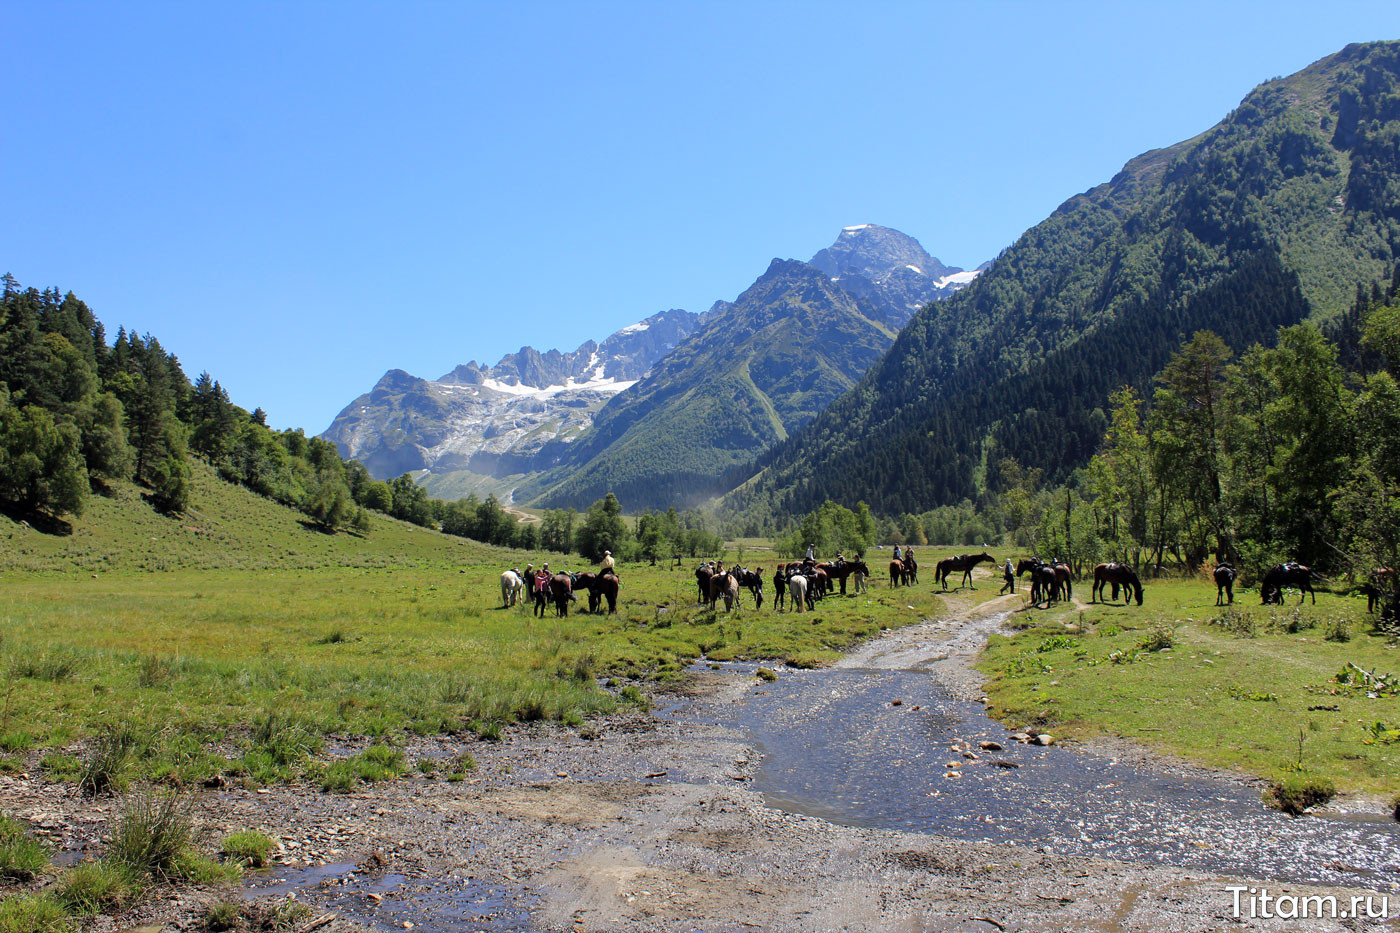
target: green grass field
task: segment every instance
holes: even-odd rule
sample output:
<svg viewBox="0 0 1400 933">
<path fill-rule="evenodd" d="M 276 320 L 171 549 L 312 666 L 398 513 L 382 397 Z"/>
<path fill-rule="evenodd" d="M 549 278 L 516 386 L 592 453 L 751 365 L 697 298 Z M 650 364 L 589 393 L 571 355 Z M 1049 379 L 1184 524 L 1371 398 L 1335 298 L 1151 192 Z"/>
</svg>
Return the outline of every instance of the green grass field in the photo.
<svg viewBox="0 0 1400 933">
<path fill-rule="evenodd" d="M 1215 586 L 1205 581 L 1148 581 L 1144 607 L 1092 605 L 1082 613 L 1065 603 L 1052 610 L 1015 613 L 1011 624 L 1024 629 L 1011 637 L 993 636 L 979 667 L 988 675 L 994 714 L 1013 726 L 1030 726 L 1062 736 L 1117 735 L 1210 765 L 1240 769 L 1272 779 L 1299 772 L 1332 781 L 1338 789 L 1391 796 L 1400 790 L 1400 745 L 1374 727 L 1400 728 L 1400 692 L 1339 683 L 1336 676 L 1350 665 L 1381 674 L 1400 674 L 1400 651 L 1393 640 L 1374 633 L 1362 599 L 1319 593 L 1317 603 L 1299 605 L 1291 590 L 1283 607 L 1262 607 L 1257 591 L 1238 591 L 1230 613 L 1214 606 Z M 1076 595 L 1087 602 L 1090 583 L 1076 584 Z"/>
<path fill-rule="evenodd" d="M 497 549 L 378 517 L 367 536 L 327 535 L 304 525 L 297 513 L 222 483 L 202 470 L 196 474 L 194 513 L 180 520 L 154 513 L 132 489 L 98 501 L 68 536 L 45 535 L 6 519 L 0 527 L 0 750 L 14 768 L 21 753 L 35 755 L 52 776 L 79 779 L 91 737 L 121 733 L 129 738 L 133 777 L 189 782 L 232 770 L 259 782 L 312 773 L 326 736 L 370 736 L 394 742 L 407 734 L 468 730 L 493 738 L 510 722 L 546 719 L 576 725 L 641 697 L 625 683 L 672 679 L 697 657 L 770 659 L 807 667 L 835 659 L 843 648 L 884 628 L 916 622 L 941 606 L 926 588 L 826 600 L 815 613 L 776 613 L 768 607 L 713 613 L 697 605 L 691 560 L 682 568 L 622 565 L 623 596 L 618 614 L 535 619 L 527 607 L 500 608 L 500 571 L 546 558 L 556 568 L 588 569 L 579 558 Z"/>
</svg>

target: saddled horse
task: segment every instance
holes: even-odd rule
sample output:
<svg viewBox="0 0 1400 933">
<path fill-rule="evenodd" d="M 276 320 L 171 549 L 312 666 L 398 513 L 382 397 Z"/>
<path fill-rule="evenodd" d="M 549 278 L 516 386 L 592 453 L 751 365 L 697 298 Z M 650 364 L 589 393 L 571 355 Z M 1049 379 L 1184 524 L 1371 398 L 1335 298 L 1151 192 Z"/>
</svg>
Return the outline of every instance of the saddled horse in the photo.
<svg viewBox="0 0 1400 933">
<path fill-rule="evenodd" d="M 847 580 L 853 574 L 869 576 L 869 568 L 862 559 L 848 561 L 844 560 L 836 562 L 818 564 L 818 568 L 824 570 L 829 580 L 839 582 L 839 591 L 842 596 L 847 594 Z"/>
<path fill-rule="evenodd" d="M 749 569 L 739 568 L 735 574 L 740 587 L 748 590 L 754 598 L 756 609 L 761 609 L 764 596 L 763 589 L 764 579 L 762 573 L 762 568 Z"/>
<path fill-rule="evenodd" d="M 947 581 L 950 574 L 954 572 L 963 572 L 963 580 L 959 588 L 966 584 L 971 590 L 971 573 L 973 568 L 980 563 L 985 562 L 995 563 L 995 559 L 987 553 L 980 554 L 965 554 L 943 559 L 936 564 L 935 575 L 936 582 L 940 583 L 943 590 L 947 590 Z"/>
<path fill-rule="evenodd" d="M 513 569 L 502 572 L 500 580 L 503 607 L 514 607 L 524 591 L 524 582 L 519 573 Z"/>
<path fill-rule="evenodd" d="M 601 609 L 603 599 L 607 600 L 610 614 L 616 612 L 616 603 L 620 587 L 620 583 L 615 573 L 607 569 L 603 573 L 583 572 L 573 576 L 573 587 L 575 591 L 584 590 L 588 591 L 588 612 L 597 614 Z"/>
<path fill-rule="evenodd" d="M 1312 573 L 1309 567 L 1291 562 L 1274 566 L 1266 572 L 1261 583 L 1261 592 L 1263 604 L 1283 604 L 1282 589 L 1287 588 L 1297 588 L 1300 592 L 1300 605 L 1306 595 L 1311 594 L 1313 605 L 1316 601 L 1315 592 L 1312 586 Z"/>
<path fill-rule="evenodd" d="M 1028 572 L 1030 576 L 1032 605 L 1038 605 L 1043 601 L 1048 605 L 1060 599 L 1060 591 L 1054 567 L 1033 558 L 1029 559 L 1023 558 L 1018 563 L 1016 573 L 1018 577 Z"/>
<path fill-rule="evenodd" d="M 732 611 L 734 604 L 739 600 L 739 584 L 733 573 L 725 571 L 713 575 L 710 580 L 709 609 L 714 610 L 719 599 L 723 598 L 727 611 Z"/>
<path fill-rule="evenodd" d="M 809 608 L 815 608 L 811 605 L 809 591 L 809 579 L 800 572 L 791 575 L 787 581 L 790 599 L 790 610 L 800 613 Z"/>
<path fill-rule="evenodd" d="M 1230 564 L 1222 563 L 1214 568 L 1212 575 L 1217 588 L 1217 606 L 1233 604 L 1233 584 L 1237 577 L 1237 572 Z"/>
<path fill-rule="evenodd" d="M 549 593 L 555 605 L 557 617 L 567 617 L 569 612 L 569 604 L 574 600 L 572 579 L 570 575 L 562 572 L 554 575 L 548 582 Z"/>
<path fill-rule="evenodd" d="M 1119 586 L 1124 587 L 1124 603 L 1135 597 L 1138 606 L 1143 605 L 1143 589 L 1139 578 L 1131 566 L 1117 562 L 1100 564 L 1094 568 L 1094 580 L 1090 602 L 1102 602 L 1104 585 L 1112 585 L 1113 597 L 1116 601 Z"/>
<path fill-rule="evenodd" d="M 917 582 L 916 573 L 910 567 L 908 561 L 900 559 L 891 559 L 889 566 L 890 578 L 892 587 L 905 586 L 912 586 Z"/>
</svg>

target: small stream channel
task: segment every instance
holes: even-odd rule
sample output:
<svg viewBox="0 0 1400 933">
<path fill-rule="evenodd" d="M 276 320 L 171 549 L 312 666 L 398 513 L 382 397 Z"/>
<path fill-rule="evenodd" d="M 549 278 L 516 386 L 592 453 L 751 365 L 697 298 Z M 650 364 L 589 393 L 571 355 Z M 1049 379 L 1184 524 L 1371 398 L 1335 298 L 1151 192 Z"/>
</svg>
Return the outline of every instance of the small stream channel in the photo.
<svg viewBox="0 0 1400 933">
<path fill-rule="evenodd" d="M 1180 776 L 1062 748 L 1019 744 L 976 703 L 954 697 L 927 669 L 845 668 L 783 672 L 778 682 L 758 684 L 720 720 L 745 733 L 765 754 L 754 785 L 774 807 L 851 825 L 931 833 L 979 842 L 1013 843 L 1061 853 L 1187 867 L 1272 881 L 1322 882 L 1400 891 L 1400 824 L 1380 817 L 1312 816 L 1292 818 L 1263 806 L 1258 790 L 1222 779 Z M 987 739 L 1005 746 L 1001 751 L 982 751 L 977 744 Z M 953 745 L 971 749 L 979 760 L 965 760 Z M 677 710 L 675 718 L 705 714 L 695 710 Z"/>
</svg>

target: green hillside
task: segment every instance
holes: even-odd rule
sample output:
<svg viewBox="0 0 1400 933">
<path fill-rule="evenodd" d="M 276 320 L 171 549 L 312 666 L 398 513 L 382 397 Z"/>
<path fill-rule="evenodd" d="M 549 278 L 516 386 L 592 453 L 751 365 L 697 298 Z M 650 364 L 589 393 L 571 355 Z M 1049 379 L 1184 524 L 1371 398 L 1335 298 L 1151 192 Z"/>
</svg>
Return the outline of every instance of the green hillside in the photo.
<svg viewBox="0 0 1400 933">
<path fill-rule="evenodd" d="M 0 514 L 0 572 L 31 571 L 69 572 L 152 571 L 183 569 L 307 569 L 323 567 L 414 567 L 463 565 L 481 559 L 485 546 L 377 514 L 367 534 L 325 533 L 298 511 L 221 480 L 211 466 L 192 460 L 189 506 L 182 517 L 158 511 L 138 487 L 121 483 L 110 496 L 92 496 L 82 516 L 67 520 L 72 533 L 49 533 Z"/>
<path fill-rule="evenodd" d="M 1086 462 L 1102 437 L 1107 394 L 1125 383 L 1146 391 L 1155 372 L 1196 328 L 1214 329 L 1236 350 L 1271 339 L 1277 327 L 1300 319 L 1331 320 L 1350 307 L 1357 283 L 1388 279 L 1400 240 L 1400 42 L 1353 45 L 1293 76 L 1261 85 L 1218 125 L 1194 139 L 1137 157 L 1110 181 L 1072 199 L 1010 246 L 967 290 L 921 311 L 855 389 L 758 464 L 762 472 L 730 497 L 730 504 L 766 514 L 802 513 L 827 498 L 867 502 L 879 512 L 898 513 L 976 497 L 995 479 L 995 464 L 1005 456 L 1044 470 L 1046 480 L 1055 483 Z"/>
<path fill-rule="evenodd" d="M 834 399 L 845 393 L 895 339 L 888 327 L 864 315 L 857 302 L 815 267 L 796 261 L 774 260 L 765 274 L 727 309 L 660 361 L 644 379 L 605 406 L 564 466 L 517 490 L 517 500 L 536 498 L 541 504 L 584 506 L 610 491 L 634 508 L 690 505 L 724 490 L 725 472 L 746 466 L 753 457 L 810 421 Z"/>
</svg>

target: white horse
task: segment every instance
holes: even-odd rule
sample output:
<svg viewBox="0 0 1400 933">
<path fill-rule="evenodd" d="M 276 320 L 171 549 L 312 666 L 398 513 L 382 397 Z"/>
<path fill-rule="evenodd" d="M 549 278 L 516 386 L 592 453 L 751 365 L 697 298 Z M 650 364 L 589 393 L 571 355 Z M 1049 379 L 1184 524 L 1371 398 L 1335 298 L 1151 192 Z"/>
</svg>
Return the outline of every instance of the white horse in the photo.
<svg viewBox="0 0 1400 933">
<path fill-rule="evenodd" d="M 796 574 L 789 578 L 788 583 L 791 607 L 800 613 L 806 611 L 807 592 L 809 583 L 808 578 L 800 574 Z"/>
<path fill-rule="evenodd" d="M 501 594 L 503 602 L 503 607 L 514 607 L 524 591 L 524 582 L 515 570 L 507 570 L 501 574 Z"/>
</svg>

